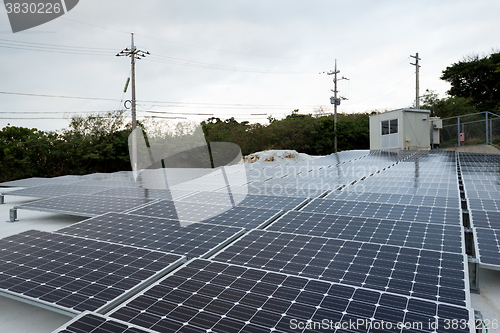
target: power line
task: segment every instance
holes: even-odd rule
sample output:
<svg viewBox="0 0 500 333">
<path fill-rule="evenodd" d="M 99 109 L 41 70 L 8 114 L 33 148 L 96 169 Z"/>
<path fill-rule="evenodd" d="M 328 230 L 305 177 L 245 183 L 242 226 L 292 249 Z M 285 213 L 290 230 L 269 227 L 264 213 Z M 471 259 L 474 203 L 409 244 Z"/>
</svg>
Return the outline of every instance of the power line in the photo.
<svg viewBox="0 0 500 333">
<path fill-rule="evenodd" d="M 40 94 L 30 93 L 10 92 L 4 91 L 0 91 L 0 94 L 9 95 L 16 95 L 25 96 L 38 97 L 59 98 L 72 99 L 93 100 L 115 101 L 120 101 L 117 99 L 104 98 L 90 97 L 84 97 L 72 96 L 58 95 Z"/>
<path fill-rule="evenodd" d="M 47 47 L 66 49 L 85 50 L 92 49 L 90 50 L 113 51 L 115 50 L 111 48 L 84 47 L 80 46 L 73 46 L 57 44 L 41 43 L 33 42 L 19 41 L 7 39 L 0 39 L 0 41 L 5 43 L 12 44 L 20 44 L 24 45 L 25 44 L 34 46 Z"/>
<path fill-rule="evenodd" d="M 291 104 L 287 105 L 283 104 L 246 104 L 238 103 L 234 104 L 228 103 L 214 103 L 192 102 L 158 101 L 160 100 L 137 100 L 138 103 L 165 104 L 173 104 L 164 106 L 167 107 L 185 107 L 208 108 L 218 108 L 251 109 L 260 109 L 265 108 L 269 109 L 314 108 L 320 105 L 303 105 Z M 58 98 L 71 99 L 92 100 L 111 101 L 120 102 L 120 99 L 107 98 L 91 97 L 73 96 L 63 95 L 41 94 L 17 92 L 0 91 L 0 94 L 11 95 L 35 97 Z"/>
<path fill-rule="evenodd" d="M 157 40 L 169 43 L 196 48 L 229 53 L 245 55 L 260 57 L 274 58 L 289 59 L 296 59 L 298 58 L 293 58 L 267 55 L 257 54 L 248 53 L 236 51 L 221 49 L 206 47 L 198 45 L 191 44 L 172 41 L 155 37 L 148 36 L 140 34 L 136 34 L 136 36 L 140 36 L 146 38 Z M 64 18 L 66 17 L 59 17 L 61 19 L 77 23 L 95 27 L 107 30 L 123 33 L 129 34 L 129 32 L 121 30 L 106 27 L 75 20 Z"/>
</svg>

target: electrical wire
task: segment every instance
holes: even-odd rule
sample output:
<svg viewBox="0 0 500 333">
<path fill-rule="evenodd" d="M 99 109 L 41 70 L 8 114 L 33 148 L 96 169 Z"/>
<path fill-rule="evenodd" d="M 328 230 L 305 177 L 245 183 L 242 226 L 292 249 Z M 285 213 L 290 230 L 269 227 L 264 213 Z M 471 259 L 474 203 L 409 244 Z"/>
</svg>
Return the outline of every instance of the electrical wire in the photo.
<svg viewBox="0 0 500 333">
<path fill-rule="evenodd" d="M 228 53 L 246 55 L 260 57 L 274 58 L 289 59 L 299 59 L 297 58 L 293 58 L 278 56 L 267 55 L 247 53 L 243 52 L 221 49 L 213 48 L 197 45 L 185 43 L 177 42 L 159 38 L 136 33 L 133 35 L 146 38 L 165 42 L 173 44 L 208 50 Z M 107 30 L 123 33 L 130 35 L 130 32 L 106 27 L 75 20 L 63 17 L 58 18 L 61 19 L 77 23 L 95 27 Z"/>
<path fill-rule="evenodd" d="M 87 97 L 70 96 L 58 95 L 43 94 L 27 93 L 14 92 L 0 91 L 0 94 L 9 95 L 16 95 L 25 96 L 38 97 L 59 98 L 72 99 L 93 100 L 114 101 L 119 101 L 121 100 L 108 98 Z"/>
<path fill-rule="evenodd" d="M 207 69 L 221 70 L 242 72 L 246 72 L 266 74 L 312 74 L 312 72 L 286 71 L 265 70 L 241 67 L 228 66 L 194 61 L 190 61 L 177 58 L 163 56 L 159 55 L 155 56 L 154 55 L 143 59 L 147 61 L 152 62 L 171 64 L 191 67 Z"/>
<path fill-rule="evenodd" d="M 228 109 L 298 109 L 309 109 L 318 107 L 318 105 L 283 105 L 275 104 L 277 105 L 269 104 L 236 104 L 210 103 L 188 102 L 159 101 L 137 100 L 138 103 L 163 104 L 172 104 L 163 106 L 163 107 L 178 108 L 183 108 L 187 107 L 196 108 L 205 108 Z M 124 98 L 120 99 L 106 98 L 90 97 L 72 96 L 62 95 L 40 94 L 30 93 L 14 92 L 0 91 L 0 94 L 36 97 L 56 98 L 73 99 L 89 100 L 112 101 L 117 101 L 122 103 Z"/>
<path fill-rule="evenodd" d="M 362 102 L 380 95 L 395 87 L 405 81 L 409 78 L 415 75 L 416 74 L 414 71 L 414 73 L 408 76 L 394 85 L 386 89 L 381 92 L 371 96 L 362 100 L 357 101 L 353 103 L 349 103 L 349 105 L 351 105 Z"/>
<path fill-rule="evenodd" d="M 66 46 L 51 44 L 34 43 L 24 42 L 19 42 L 10 40 L 0 39 L 0 48 L 15 49 L 33 51 L 37 51 L 62 54 L 70 54 L 91 55 L 110 56 L 114 54 L 114 51 L 111 50 L 107 51 L 103 51 L 104 49 L 80 47 Z"/>
</svg>

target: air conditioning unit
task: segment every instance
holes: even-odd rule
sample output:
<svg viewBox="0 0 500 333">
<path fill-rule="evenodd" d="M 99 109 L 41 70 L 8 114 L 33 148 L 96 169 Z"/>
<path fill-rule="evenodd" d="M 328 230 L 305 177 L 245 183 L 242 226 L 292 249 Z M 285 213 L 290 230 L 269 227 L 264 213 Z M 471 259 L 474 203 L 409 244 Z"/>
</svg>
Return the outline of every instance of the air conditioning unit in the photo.
<svg viewBox="0 0 500 333">
<path fill-rule="evenodd" d="M 443 125 L 442 127 L 442 120 L 440 119 L 436 119 L 432 121 L 433 125 L 433 128 L 436 129 L 442 129 Z"/>
</svg>

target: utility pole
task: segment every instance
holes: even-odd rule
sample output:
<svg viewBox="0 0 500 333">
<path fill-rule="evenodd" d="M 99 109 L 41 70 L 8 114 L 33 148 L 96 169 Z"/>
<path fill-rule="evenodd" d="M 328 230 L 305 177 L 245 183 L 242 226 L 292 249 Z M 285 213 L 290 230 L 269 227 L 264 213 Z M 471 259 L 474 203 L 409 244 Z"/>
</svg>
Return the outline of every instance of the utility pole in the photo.
<svg viewBox="0 0 500 333">
<path fill-rule="evenodd" d="M 415 56 L 410 55 L 410 57 L 415 58 L 415 63 L 409 63 L 412 65 L 416 66 L 416 104 L 416 109 L 420 109 L 419 96 L 419 60 L 422 60 L 418 57 L 418 53 L 417 52 Z"/>
<path fill-rule="evenodd" d="M 335 134 L 334 141 L 334 152 L 337 153 L 337 106 L 340 105 L 342 99 L 346 100 L 347 99 L 343 97 L 339 98 L 337 96 L 338 92 L 337 87 L 337 81 L 345 79 L 346 80 L 350 80 L 344 77 L 337 79 L 337 74 L 341 72 L 337 69 L 337 59 L 335 59 L 335 69 L 332 71 L 326 72 L 327 75 L 334 75 L 334 80 L 333 78 L 334 86 L 334 90 L 330 90 L 335 93 L 334 94 L 330 99 L 331 104 L 335 105 L 334 106 L 334 130 Z"/>
<path fill-rule="evenodd" d="M 133 171 L 137 171 L 137 142 L 135 129 L 137 124 L 136 115 L 136 103 L 135 80 L 135 63 L 136 59 L 140 59 L 146 57 L 146 55 L 150 55 L 149 51 L 144 51 L 137 49 L 134 43 L 134 33 L 131 33 L 131 47 L 123 50 L 116 54 L 116 56 L 129 56 L 131 59 L 131 64 L 132 98 L 131 102 L 132 122 L 132 155 Z"/>
</svg>

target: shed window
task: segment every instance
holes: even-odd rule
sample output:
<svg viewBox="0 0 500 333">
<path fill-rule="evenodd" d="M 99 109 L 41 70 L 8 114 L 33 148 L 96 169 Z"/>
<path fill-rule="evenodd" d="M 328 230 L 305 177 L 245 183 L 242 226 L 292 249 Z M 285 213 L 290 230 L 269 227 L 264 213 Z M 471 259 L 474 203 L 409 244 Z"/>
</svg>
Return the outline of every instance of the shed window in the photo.
<svg viewBox="0 0 500 333">
<path fill-rule="evenodd" d="M 382 130 L 382 135 L 385 135 L 398 133 L 398 119 L 394 119 L 390 120 L 386 120 L 381 122 Z"/>
</svg>

